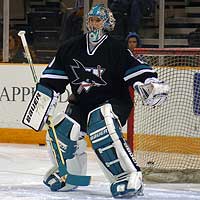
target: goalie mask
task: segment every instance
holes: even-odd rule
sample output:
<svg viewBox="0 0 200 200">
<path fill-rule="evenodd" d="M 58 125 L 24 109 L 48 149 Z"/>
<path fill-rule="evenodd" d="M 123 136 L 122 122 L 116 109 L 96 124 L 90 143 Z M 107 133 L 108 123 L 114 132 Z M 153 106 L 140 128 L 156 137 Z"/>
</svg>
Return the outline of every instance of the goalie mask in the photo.
<svg viewBox="0 0 200 200">
<path fill-rule="evenodd" d="M 111 11 L 102 4 L 97 4 L 96 6 L 92 7 L 87 16 L 86 22 L 86 26 L 88 30 L 89 34 L 89 38 L 90 42 L 96 42 L 103 36 L 106 31 L 112 31 L 114 28 L 115 24 L 115 20 Z"/>
</svg>

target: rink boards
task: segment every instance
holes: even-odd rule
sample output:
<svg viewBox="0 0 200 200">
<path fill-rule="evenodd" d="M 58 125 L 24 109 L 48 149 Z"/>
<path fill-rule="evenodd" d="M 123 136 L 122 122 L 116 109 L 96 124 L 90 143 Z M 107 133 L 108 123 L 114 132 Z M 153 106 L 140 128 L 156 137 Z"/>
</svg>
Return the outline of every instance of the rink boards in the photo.
<svg viewBox="0 0 200 200">
<path fill-rule="evenodd" d="M 0 114 L 0 142 L 7 143 L 13 143 L 36 144 L 45 144 L 45 140 L 46 130 L 39 132 L 34 131 L 22 124 L 22 119 L 26 108 L 31 98 L 34 91 L 35 85 L 32 75 L 31 70 L 28 64 L 5 64 L 1 63 L 0 66 Z M 181 144 L 185 144 L 185 138 L 187 141 L 188 147 L 195 146 L 197 142 L 199 144 L 200 138 L 187 138 L 176 136 L 178 137 L 172 137 L 167 133 L 165 128 L 165 134 L 157 135 L 143 135 L 143 140 L 147 141 L 151 144 L 158 144 L 154 141 L 167 141 L 164 143 L 174 145 L 173 152 L 183 151 L 183 148 L 177 150 L 177 147 Z M 56 113 L 60 112 L 65 110 L 68 93 L 64 93 L 59 100 L 58 107 L 57 105 Z M 148 146 L 142 147 L 142 150 L 147 151 L 152 151 L 156 152 L 161 151 L 166 151 L 157 145 L 153 146 Z M 35 68 L 38 78 L 46 65 L 42 65 L 38 64 L 40 65 L 35 65 Z M 188 154 L 199 154 L 199 148 L 193 148 L 192 147 L 193 151 L 186 149 Z M 140 141 L 139 136 L 137 133 L 135 136 L 136 149 Z M 126 137 L 126 127 L 123 127 L 123 132 Z M 89 146 L 90 144 L 87 138 Z M 144 144 L 148 144 L 145 141 Z"/>
<path fill-rule="evenodd" d="M 22 124 L 22 119 L 26 108 L 31 98 L 35 88 L 35 83 L 34 83 L 30 67 L 28 64 L 0 64 L 0 78 L 1 82 L 0 87 L 0 114 L 1 112 L 0 119 L 0 142 L 15 143 L 31 143 L 41 144 L 45 143 L 46 130 L 39 132 L 34 131 Z M 66 106 L 67 92 L 60 97 L 58 107 L 56 111 L 59 112 L 63 110 Z M 40 64 L 35 66 L 36 73 L 39 78 L 41 73 L 46 66 Z"/>
<path fill-rule="evenodd" d="M 44 144 L 45 140 L 46 130 L 38 132 L 34 131 L 22 124 L 22 119 L 27 106 L 31 98 L 35 88 L 35 83 L 34 83 L 30 67 L 28 64 L 7 64 L 1 63 L 0 66 L 0 142 L 7 143 L 13 143 L 36 144 Z M 68 94 L 66 92 L 60 96 L 58 105 L 55 112 L 56 113 L 63 111 L 65 111 Z M 47 65 L 36 64 L 35 68 L 37 76 L 40 77 L 41 73 Z M 66 88 L 70 90 L 70 87 Z"/>
</svg>

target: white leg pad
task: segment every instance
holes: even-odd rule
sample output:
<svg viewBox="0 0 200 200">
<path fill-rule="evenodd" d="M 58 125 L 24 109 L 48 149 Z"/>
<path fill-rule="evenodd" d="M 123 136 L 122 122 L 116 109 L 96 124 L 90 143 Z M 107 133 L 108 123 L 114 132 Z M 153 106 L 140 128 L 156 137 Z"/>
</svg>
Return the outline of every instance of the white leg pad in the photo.
<svg viewBox="0 0 200 200">
<path fill-rule="evenodd" d="M 77 142 L 78 149 L 75 153 L 75 157 L 71 159 L 66 160 L 67 170 L 68 168 L 69 173 L 79 175 L 86 175 L 87 169 L 87 154 L 85 152 L 87 145 L 86 141 L 83 139 L 82 139 Z"/>
<path fill-rule="evenodd" d="M 79 175 L 86 175 L 87 169 L 87 155 L 85 152 L 87 144 L 86 143 L 84 139 L 82 139 L 77 142 L 78 146 L 76 153 L 75 151 L 75 156 L 71 159 L 67 159 L 66 162 L 67 170 L 70 172 L 68 173 Z M 53 184 L 59 181 L 60 179 L 57 165 L 56 164 L 54 159 L 52 159 L 53 163 L 53 167 L 45 174 L 44 179 L 44 183 L 50 187 L 49 185 Z M 65 185 L 58 190 L 61 191 L 69 191 L 74 189 L 78 187 L 76 186 L 65 183 Z M 52 153 L 53 155 L 52 151 L 49 151 L 51 155 Z"/>
<path fill-rule="evenodd" d="M 117 117 L 112 110 L 111 104 L 106 104 L 97 108 L 89 113 L 88 120 L 88 132 L 93 148 L 94 149 L 101 167 L 104 173 L 110 182 L 111 184 L 111 192 L 115 198 L 117 196 L 122 196 L 128 193 L 133 192 L 137 192 L 137 188 L 141 189 L 142 185 L 142 174 L 139 167 L 136 162 L 132 153 L 126 142 L 123 138 L 119 121 Z M 124 187 L 124 192 L 117 192 L 118 187 L 122 187 L 120 190 Z"/>
<path fill-rule="evenodd" d="M 75 121 L 74 125 L 71 130 L 67 135 L 64 131 L 63 134 L 59 132 L 60 136 L 59 144 L 61 149 L 66 146 L 67 147 L 63 150 L 68 149 L 70 150 L 72 149 L 68 148 L 68 143 L 70 146 L 70 142 L 76 141 L 76 148 L 71 156 L 65 159 L 66 166 L 67 170 L 70 174 L 79 175 L 86 175 L 87 169 L 87 156 L 85 152 L 87 145 L 86 140 L 85 142 L 84 138 L 78 139 L 78 137 L 80 134 L 80 129 L 78 125 L 77 126 Z M 60 190 L 58 191 L 64 190 L 66 191 L 71 190 L 77 187 L 77 186 L 72 185 L 68 184 L 63 185 L 63 184 L 59 176 L 59 173 L 57 165 L 54 154 L 54 150 L 52 148 L 49 136 L 47 133 L 46 140 L 47 146 L 53 166 L 46 174 L 44 177 L 44 181 L 43 181 L 46 185 L 50 187 L 51 190 L 55 191 Z M 64 119 L 69 117 L 64 114 L 59 114 L 55 119 L 55 125 L 59 124 Z M 57 184 L 56 186 L 52 186 L 52 184 Z M 70 119 L 73 123 L 73 120 L 69 118 L 69 121 Z M 69 138 L 67 140 L 67 142 L 65 138 Z M 66 135 L 66 137 L 62 137 L 65 136 Z"/>
<path fill-rule="evenodd" d="M 127 188 L 128 189 L 135 189 L 137 192 L 141 187 L 141 185 L 143 185 L 142 177 L 142 173 L 140 172 L 134 172 L 130 174 L 128 183 Z"/>
</svg>

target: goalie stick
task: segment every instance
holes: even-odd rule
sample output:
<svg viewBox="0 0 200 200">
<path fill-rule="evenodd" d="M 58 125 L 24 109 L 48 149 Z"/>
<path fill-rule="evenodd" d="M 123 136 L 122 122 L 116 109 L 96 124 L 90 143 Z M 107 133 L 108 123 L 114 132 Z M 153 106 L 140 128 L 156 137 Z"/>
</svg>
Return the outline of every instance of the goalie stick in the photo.
<svg viewBox="0 0 200 200">
<path fill-rule="evenodd" d="M 87 176 L 75 175 L 69 173 L 66 168 L 62 153 L 59 146 L 57 136 L 53 122 L 52 117 L 49 116 L 48 118 L 48 122 L 49 122 L 48 126 L 52 128 L 52 132 L 50 131 L 49 130 L 49 135 L 51 139 L 50 142 L 54 152 L 55 159 L 57 163 L 59 171 L 61 176 L 61 180 L 68 184 L 79 186 L 87 186 L 90 184 L 91 176 Z M 33 65 L 32 59 L 28 46 L 25 36 L 25 31 L 20 31 L 19 30 L 18 35 L 21 39 L 22 43 L 25 53 L 25 55 L 30 66 L 33 77 L 35 83 L 38 83 L 38 79 Z"/>
</svg>

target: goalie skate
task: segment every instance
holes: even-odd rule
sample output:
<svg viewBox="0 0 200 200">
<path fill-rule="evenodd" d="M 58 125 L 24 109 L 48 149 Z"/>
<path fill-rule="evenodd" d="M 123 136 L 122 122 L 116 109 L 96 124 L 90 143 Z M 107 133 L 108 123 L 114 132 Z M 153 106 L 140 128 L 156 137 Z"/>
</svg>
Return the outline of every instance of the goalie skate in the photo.
<svg viewBox="0 0 200 200">
<path fill-rule="evenodd" d="M 130 198 L 134 196 L 143 196 L 143 187 L 142 176 L 141 172 L 133 172 L 127 177 L 123 179 L 117 181 L 111 184 L 111 188 L 110 189 L 112 194 L 114 198 Z"/>
</svg>

